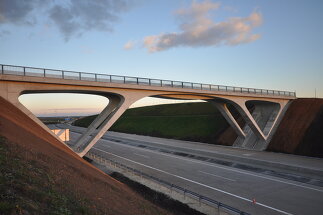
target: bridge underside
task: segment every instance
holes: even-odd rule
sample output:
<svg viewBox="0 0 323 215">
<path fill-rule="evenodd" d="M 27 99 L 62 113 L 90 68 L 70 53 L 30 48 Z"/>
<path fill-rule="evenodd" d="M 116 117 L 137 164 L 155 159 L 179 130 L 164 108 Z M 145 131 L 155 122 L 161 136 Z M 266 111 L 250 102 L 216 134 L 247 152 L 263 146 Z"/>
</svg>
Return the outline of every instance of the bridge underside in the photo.
<svg viewBox="0 0 323 215">
<path fill-rule="evenodd" d="M 156 97 L 172 99 L 193 99 L 203 100 L 211 103 L 218 109 L 234 130 L 237 133 L 238 137 L 233 146 L 249 149 L 258 150 L 265 150 L 269 143 L 282 117 L 288 106 L 289 99 L 274 98 L 250 96 L 239 96 L 209 93 L 188 93 L 160 90 L 135 89 L 77 85 L 20 82 L 18 81 L 6 81 L 0 80 L 0 96 L 7 100 L 19 108 L 45 129 L 50 131 L 40 120 L 19 102 L 18 97 L 24 94 L 43 93 L 79 93 L 99 95 L 107 97 L 110 101 L 105 108 L 80 137 L 72 149 L 83 157 L 128 108 L 135 102 L 145 97 Z M 234 107 L 244 121 L 244 125 L 240 125 L 227 106 Z"/>
</svg>

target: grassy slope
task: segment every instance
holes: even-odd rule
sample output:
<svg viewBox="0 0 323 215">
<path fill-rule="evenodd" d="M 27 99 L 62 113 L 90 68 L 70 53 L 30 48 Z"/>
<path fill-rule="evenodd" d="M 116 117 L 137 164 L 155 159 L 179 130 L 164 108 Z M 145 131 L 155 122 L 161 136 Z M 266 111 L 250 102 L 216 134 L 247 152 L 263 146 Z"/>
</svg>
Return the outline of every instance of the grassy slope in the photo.
<svg viewBox="0 0 323 215">
<path fill-rule="evenodd" d="M 26 152 L 22 151 L 16 144 L 10 143 L 4 138 L 0 136 L 0 214 L 11 214 L 15 212 L 17 214 L 24 214 L 28 212 L 30 214 L 90 214 L 90 203 L 84 199 L 76 196 L 74 193 L 68 191 L 68 183 L 66 189 L 61 189 L 59 185 L 51 183 L 54 177 L 51 172 L 46 171 L 45 166 L 34 160 L 28 160 L 24 159 Z M 20 155 L 24 153 L 24 157 Z"/>
<path fill-rule="evenodd" d="M 208 103 L 202 103 L 194 103 L 172 104 L 152 106 L 138 108 L 128 109 L 122 117 L 115 123 L 111 129 L 113 131 L 138 134 L 152 136 L 195 141 L 213 143 L 217 143 L 217 136 L 229 126 L 217 109 Z M 79 126 L 86 127 L 94 120 L 96 116 L 90 116 L 76 121 L 75 125 Z"/>
<path fill-rule="evenodd" d="M 79 157 L 64 145 L 15 107 L 0 97 L 0 136 L 5 137 L 8 141 L 1 139 L 0 146 L 0 210 L 0 214 L 111 214 L 125 215 L 132 214 L 136 215 L 143 214 L 147 215 L 164 214 L 172 214 L 163 209 L 154 205 L 135 193 L 126 186 L 100 171 Z"/>
</svg>

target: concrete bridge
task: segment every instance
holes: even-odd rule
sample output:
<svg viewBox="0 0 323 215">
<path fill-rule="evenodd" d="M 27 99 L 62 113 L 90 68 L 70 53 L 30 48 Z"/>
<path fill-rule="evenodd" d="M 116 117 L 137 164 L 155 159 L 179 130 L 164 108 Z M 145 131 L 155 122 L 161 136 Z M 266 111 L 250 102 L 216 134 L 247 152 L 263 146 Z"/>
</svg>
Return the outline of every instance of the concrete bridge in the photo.
<svg viewBox="0 0 323 215">
<path fill-rule="evenodd" d="M 108 105 L 91 124 L 83 135 L 78 139 L 74 149 L 80 156 L 84 156 L 93 146 L 128 108 L 135 102 L 146 97 L 155 97 L 173 99 L 203 100 L 212 103 L 222 114 L 238 135 L 238 137 L 233 146 L 250 149 L 259 150 L 264 150 L 269 143 L 290 101 L 296 98 L 295 92 L 236 87 L 166 80 L 88 73 L 8 65 L 0 65 L 0 96 L 7 100 L 23 111 L 46 130 L 50 131 L 39 119 L 19 102 L 18 97 L 24 94 L 47 93 L 76 93 L 100 95 L 109 99 Z M 241 127 L 228 109 L 228 104 L 230 104 L 238 111 L 245 123 L 243 127 Z M 253 111 L 248 110 L 249 104 L 253 105 Z"/>
</svg>

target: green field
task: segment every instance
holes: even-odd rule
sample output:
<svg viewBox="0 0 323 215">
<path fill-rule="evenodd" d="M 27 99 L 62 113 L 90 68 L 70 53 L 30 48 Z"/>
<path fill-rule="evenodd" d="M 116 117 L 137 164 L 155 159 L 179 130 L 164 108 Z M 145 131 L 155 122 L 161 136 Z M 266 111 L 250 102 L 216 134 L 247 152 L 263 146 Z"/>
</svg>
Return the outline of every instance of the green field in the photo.
<svg viewBox="0 0 323 215">
<path fill-rule="evenodd" d="M 119 132 L 152 136 L 176 139 L 196 141 L 202 142 L 215 143 L 218 135 L 229 126 L 218 110 L 210 104 L 205 102 L 199 103 L 191 103 L 171 104 L 151 106 L 128 109 L 109 130 Z M 75 122 L 74 125 L 84 127 L 86 127 L 95 119 L 96 115 L 93 116 L 85 117 Z"/>
</svg>

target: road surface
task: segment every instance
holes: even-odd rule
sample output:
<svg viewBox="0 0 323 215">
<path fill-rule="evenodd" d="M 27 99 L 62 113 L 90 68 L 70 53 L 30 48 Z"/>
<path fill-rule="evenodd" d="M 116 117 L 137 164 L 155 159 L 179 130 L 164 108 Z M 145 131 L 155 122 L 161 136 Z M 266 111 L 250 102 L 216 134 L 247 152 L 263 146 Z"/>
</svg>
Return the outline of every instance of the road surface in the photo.
<svg viewBox="0 0 323 215">
<path fill-rule="evenodd" d="M 111 139 L 111 133 L 103 137 L 90 151 L 100 153 L 106 157 L 156 177 L 218 201 L 252 214 L 264 214 L 268 215 L 283 214 L 289 214 L 302 215 L 306 214 L 321 215 L 323 211 L 323 187 L 313 185 L 257 173 L 199 160 L 162 152 L 164 150 L 152 150 L 146 147 L 131 146 L 131 142 L 128 138 L 123 140 L 130 142 L 129 144 L 104 139 Z M 80 134 L 81 128 L 70 126 L 71 140 L 75 141 Z M 174 146 L 184 147 L 176 143 L 179 141 L 174 141 Z M 118 138 L 122 138 L 122 134 L 117 134 Z M 257 204 L 252 203 L 253 198 Z M 133 142 L 138 142 L 138 139 Z M 162 147 L 167 147 L 167 144 Z"/>
</svg>

